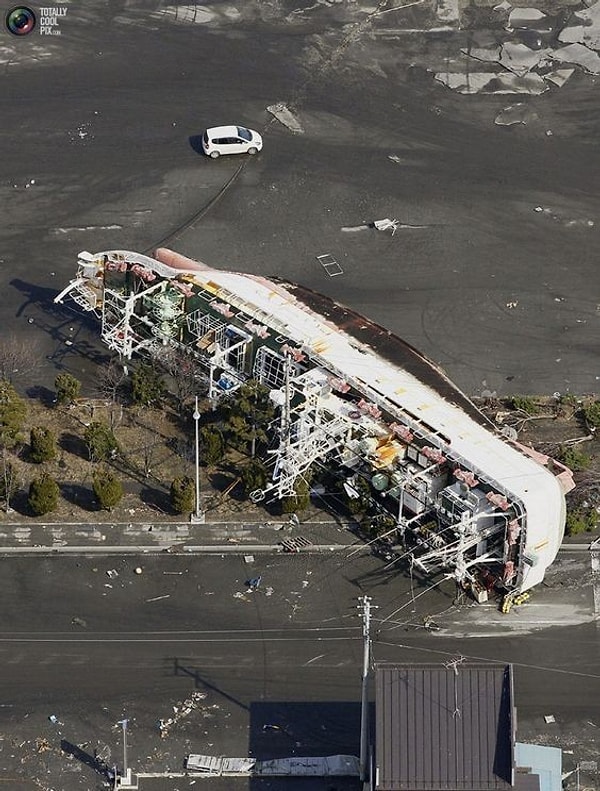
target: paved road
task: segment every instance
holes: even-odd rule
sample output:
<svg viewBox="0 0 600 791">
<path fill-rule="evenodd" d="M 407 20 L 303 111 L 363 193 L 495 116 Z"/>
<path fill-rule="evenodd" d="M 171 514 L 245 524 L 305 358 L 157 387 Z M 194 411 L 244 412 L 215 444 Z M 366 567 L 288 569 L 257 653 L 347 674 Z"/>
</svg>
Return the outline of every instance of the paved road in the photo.
<svg viewBox="0 0 600 791">
<path fill-rule="evenodd" d="M 1 560 L 0 591 L 3 603 L 0 653 L 2 667 L 0 733 L 13 739 L 12 755 L 2 754 L 2 773 L 39 777 L 47 765 L 51 778 L 64 771 L 65 759 L 57 750 L 63 739 L 111 761 L 120 758 L 119 719 L 130 717 L 131 765 L 147 771 L 179 771 L 187 752 L 261 756 L 356 751 L 362 653 L 357 596 L 372 595 L 375 609 L 373 656 L 376 661 L 445 662 L 458 657 L 514 663 L 520 736 L 574 749 L 578 758 L 594 756 L 594 728 L 600 727 L 600 675 L 597 670 L 598 632 L 594 622 L 539 626 L 538 622 L 525 639 L 513 622 L 530 617 L 526 608 L 508 618 L 501 632 L 481 640 L 490 631 L 483 622 L 472 621 L 470 607 L 456 614 L 451 586 L 441 585 L 429 591 L 401 575 L 384 572 L 381 560 L 347 551 L 344 555 L 260 557 L 250 566 L 240 557 L 185 557 L 170 555 L 123 559 L 87 557 L 15 558 Z M 90 788 L 93 771 L 74 759 L 63 790 Z M 423 615 L 433 613 L 443 626 L 448 618 L 453 629 L 432 634 L 423 629 Z M 187 717 L 174 714 L 195 691 L 202 694 L 197 707 Z M 259 572 L 264 580 L 256 593 L 248 594 L 245 580 Z M 166 737 L 161 740 L 156 722 L 176 717 Z M 562 596 L 559 578 L 554 589 L 548 588 L 546 603 Z M 283 726 L 283 733 L 263 732 L 265 723 Z M 463 617 L 463 637 L 454 636 L 454 622 Z M 557 723 L 547 726 L 542 715 L 554 713 Z M 39 739 L 47 739 L 49 749 L 38 754 Z M 53 725 L 47 718 L 54 713 L 61 724 Z M 141 576 L 133 571 L 140 562 L 144 566 Z"/>
</svg>

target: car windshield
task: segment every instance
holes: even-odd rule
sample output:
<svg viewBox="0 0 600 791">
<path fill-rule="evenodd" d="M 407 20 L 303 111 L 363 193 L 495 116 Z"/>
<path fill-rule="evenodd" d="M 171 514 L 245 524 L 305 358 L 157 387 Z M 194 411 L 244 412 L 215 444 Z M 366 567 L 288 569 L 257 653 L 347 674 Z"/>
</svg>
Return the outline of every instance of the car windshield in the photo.
<svg viewBox="0 0 600 791">
<path fill-rule="evenodd" d="M 237 128 L 238 136 L 241 138 L 245 140 L 250 141 L 252 140 L 252 134 L 249 129 L 243 127 L 239 127 Z"/>
</svg>

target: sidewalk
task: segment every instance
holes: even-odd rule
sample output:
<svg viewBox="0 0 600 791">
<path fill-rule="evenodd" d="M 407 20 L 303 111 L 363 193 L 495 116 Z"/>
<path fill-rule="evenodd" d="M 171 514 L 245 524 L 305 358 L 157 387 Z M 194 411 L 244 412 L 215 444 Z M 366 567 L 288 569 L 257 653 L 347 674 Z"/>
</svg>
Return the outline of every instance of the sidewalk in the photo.
<svg viewBox="0 0 600 791">
<path fill-rule="evenodd" d="M 165 521 L 123 522 L 39 522 L 25 521 L 0 523 L 0 555 L 73 553 L 124 554 L 174 552 L 235 553 L 282 552 L 286 543 L 289 551 L 294 550 L 305 553 L 342 550 L 356 544 L 357 551 L 368 553 L 372 550 L 368 541 L 360 539 L 352 532 L 353 522 L 329 520 L 314 516 L 293 526 L 289 520 L 273 521 L 231 520 L 202 523 Z M 600 551 L 600 538 L 594 542 L 589 536 L 566 540 L 561 547 L 562 553 Z"/>
<path fill-rule="evenodd" d="M 74 554 L 79 552 L 105 554 L 177 552 L 185 553 L 202 552 L 217 553 L 232 552 L 282 552 L 286 543 L 290 550 L 305 552 L 337 551 L 355 543 L 366 552 L 371 551 L 349 531 L 349 523 L 312 520 L 292 526 L 288 521 L 274 522 L 211 522 L 204 524 L 187 522 L 101 523 L 45 523 L 18 522 L 0 524 L 0 555 L 31 554 Z"/>
</svg>

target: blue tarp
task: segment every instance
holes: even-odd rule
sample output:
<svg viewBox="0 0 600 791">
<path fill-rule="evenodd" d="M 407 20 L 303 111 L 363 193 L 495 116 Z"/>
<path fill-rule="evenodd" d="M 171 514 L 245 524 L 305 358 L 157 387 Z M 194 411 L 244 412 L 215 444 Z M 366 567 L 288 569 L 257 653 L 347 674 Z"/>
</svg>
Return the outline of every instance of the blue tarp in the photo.
<svg viewBox="0 0 600 791">
<path fill-rule="evenodd" d="M 532 773 L 540 776 L 540 791 L 562 791 L 562 752 L 560 748 L 521 743 L 517 742 L 515 746 L 515 762 L 517 767 L 531 767 Z"/>
</svg>

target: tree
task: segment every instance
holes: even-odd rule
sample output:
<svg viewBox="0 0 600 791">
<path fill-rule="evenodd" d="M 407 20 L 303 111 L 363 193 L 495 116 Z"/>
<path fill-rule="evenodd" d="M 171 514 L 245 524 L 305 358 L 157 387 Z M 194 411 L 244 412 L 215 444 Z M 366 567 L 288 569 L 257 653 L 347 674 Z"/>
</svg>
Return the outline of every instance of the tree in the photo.
<svg viewBox="0 0 600 791">
<path fill-rule="evenodd" d="M 532 396 L 523 396 L 515 395 L 510 398 L 510 404 L 513 409 L 522 411 L 531 416 L 536 415 L 540 413 L 540 407 L 536 402 Z"/>
<path fill-rule="evenodd" d="M 571 445 L 571 446 L 561 445 L 556 456 L 557 460 L 563 463 L 573 471 L 581 471 L 587 469 L 591 462 L 591 457 L 585 453 L 582 449 Z"/>
<path fill-rule="evenodd" d="M 119 392 L 125 383 L 127 376 L 124 368 L 114 356 L 99 370 L 99 390 L 102 395 L 110 399 L 113 404 L 118 401 Z"/>
<path fill-rule="evenodd" d="M 254 458 L 257 443 L 266 444 L 269 439 L 269 428 L 275 414 L 275 407 L 269 396 L 269 390 L 258 382 L 250 379 L 224 401 L 221 410 L 226 421 L 227 431 L 230 439 L 235 446 L 245 450 L 250 449 L 251 454 Z"/>
<path fill-rule="evenodd" d="M 252 459 L 240 469 L 240 476 L 244 490 L 246 497 L 253 491 L 265 488 L 267 481 L 267 472 L 263 463 L 258 459 Z"/>
<path fill-rule="evenodd" d="M 199 392 L 200 389 L 205 390 L 206 376 L 202 371 L 195 360 L 186 354 L 171 346 L 166 346 L 159 352 L 158 361 L 166 373 L 174 390 L 180 412 L 183 412 L 186 401 Z"/>
<path fill-rule="evenodd" d="M 304 477 L 300 477 L 295 480 L 294 487 L 295 495 L 281 498 L 281 509 L 283 514 L 290 514 L 305 510 L 310 506 L 310 484 Z"/>
<path fill-rule="evenodd" d="M 103 467 L 95 471 L 93 477 L 93 488 L 94 494 L 101 508 L 109 511 L 120 502 L 124 493 L 122 483 L 110 469 Z"/>
<path fill-rule="evenodd" d="M 99 421 L 93 421 L 86 429 L 84 433 L 84 439 L 88 448 L 89 457 L 91 461 L 107 461 L 115 456 L 119 451 L 119 446 L 114 434 L 110 427 L 106 423 Z"/>
<path fill-rule="evenodd" d="M 600 427 L 600 401 L 593 401 L 593 402 L 584 406 L 583 411 L 584 417 L 589 427 L 595 429 Z"/>
<path fill-rule="evenodd" d="M 117 411 L 115 408 L 119 401 L 119 396 L 123 388 L 127 378 L 124 366 L 115 358 L 111 358 L 108 363 L 101 368 L 99 372 L 99 391 L 102 396 L 110 399 L 111 404 L 110 411 L 110 427 L 114 430 L 115 424 L 122 419 L 123 411 L 123 407 L 120 403 Z"/>
<path fill-rule="evenodd" d="M 7 448 L 13 447 L 19 440 L 19 433 L 23 426 L 27 413 L 27 408 L 25 402 L 18 395 L 10 383 L 6 381 L 0 381 L 0 446 Z"/>
<path fill-rule="evenodd" d="M 18 337 L 14 334 L 4 334 L 0 339 L 0 380 L 11 382 L 15 377 L 24 373 L 30 374 L 33 369 L 39 364 L 40 356 L 39 349 L 36 344 L 32 344 L 31 339 L 26 340 Z"/>
<path fill-rule="evenodd" d="M 137 367 L 132 376 L 132 398 L 135 403 L 148 406 L 155 402 L 159 402 L 164 392 L 164 385 L 163 380 L 159 372 L 150 363 L 142 363 Z"/>
<path fill-rule="evenodd" d="M 195 485 L 193 480 L 188 477 L 178 477 L 173 480 L 170 489 L 170 501 L 173 511 L 178 514 L 191 513 L 195 507 Z"/>
<path fill-rule="evenodd" d="M 69 373 L 62 373 L 57 376 L 55 380 L 56 397 L 58 405 L 70 405 L 76 400 L 79 395 L 81 388 L 81 382 Z"/>
<path fill-rule="evenodd" d="M 210 466 L 222 460 L 225 449 L 225 442 L 221 432 L 216 426 L 204 426 L 199 430 L 202 449 L 202 459 L 206 465 Z"/>
<path fill-rule="evenodd" d="M 59 494 L 59 489 L 58 485 L 47 473 L 43 473 L 40 477 L 33 480 L 30 484 L 28 502 L 29 506 L 35 515 L 40 516 L 53 511 L 57 509 Z"/>
<path fill-rule="evenodd" d="M 566 522 L 566 528 L 565 532 L 569 536 L 577 535 L 583 532 L 592 532 L 597 528 L 600 518 L 594 508 L 587 508 L 581 507 L 573 510 L 568 510 Z"/>
<path fill-rule="evenodd" d="M 378 538 L 380 536 L 389 536 L 390 532 L 397 528 L 397 521 L 391 515 L 380 513 L 373 515 L 369 515 L 365 514 L 361 520 L 360 524 L 363 531 L 372 539 Z M 433 528 L 434 530 L 437 524 L 434 521 Z"/>
<path fill-rule="evenodd" d="M 55 458 L 57 450 L 56 447 L 56 437 L 52 431 L 43 427 L 33 427 L 30 432 L 30 459 L 36 463 L 41 463 Z"/>
<path fill-rule="evenodd" d="M 5 509 L 7 513 L 11 510 L 10 502 L 18 489 L 19 483 L 16 471 L 14 466 L 6 457 L 6 449 L 2 448 L 2 458 L 0 461 L 0 500 L 5 501 Z"/>
</svg>

